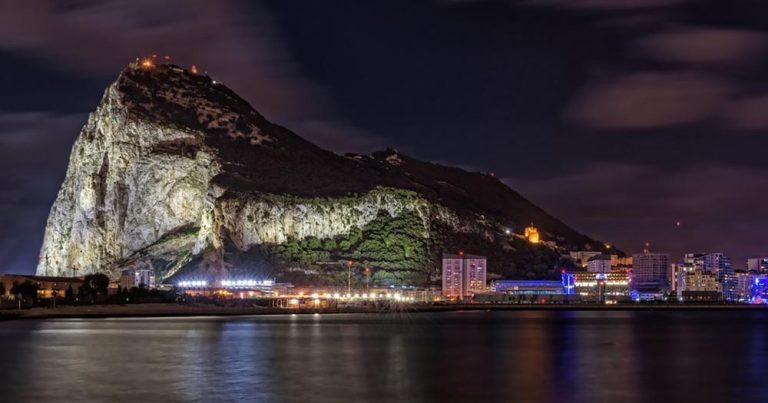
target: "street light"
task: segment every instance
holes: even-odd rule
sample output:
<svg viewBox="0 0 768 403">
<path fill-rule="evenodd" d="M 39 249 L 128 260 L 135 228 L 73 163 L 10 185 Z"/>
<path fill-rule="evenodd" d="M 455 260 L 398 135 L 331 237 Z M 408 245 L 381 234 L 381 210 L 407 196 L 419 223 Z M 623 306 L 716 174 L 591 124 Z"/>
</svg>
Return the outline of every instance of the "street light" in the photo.
<svg viewBox="0 0 768 403">
<path fill-rule="evenodd" d="M 348 295 L 351 295 L 351 270 L 353 263 L 352 259 L 347 261 L 348 269 Z"/>
<path fill-rule="evenodd" d="M 369 283 L 371 270 L 370 267 L 366 267 L 365 269 L 366 279 L 366 294 L 370 293 L 369 292 Z"/>
</svg>

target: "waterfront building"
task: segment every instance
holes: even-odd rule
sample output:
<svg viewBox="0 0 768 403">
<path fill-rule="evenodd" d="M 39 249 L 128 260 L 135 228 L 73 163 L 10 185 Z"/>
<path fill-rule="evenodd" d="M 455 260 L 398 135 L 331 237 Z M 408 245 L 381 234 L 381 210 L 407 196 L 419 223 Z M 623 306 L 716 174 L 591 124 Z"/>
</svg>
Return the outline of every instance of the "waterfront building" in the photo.
<svg viewBox="0 0 768 403">
<path fill-rule="evenodd" d="M 442 295 L 449 298 L 464 298 L 463 269 L 463 256 L 443 254 L 442 263 Z"/>
<path fill-rule="evenodd" d="M 5 289 L 5 293 L 2 297 L 15 297 L 11 294 L 11 290 L 15 284 L 20 284 L 29 281 L 38 287 L 37 298 L 53 298 L 54 295 L 61 297 L 65 297 L 67 290 L 71 289 L 76 294 L 84 281 L 82 278 L 74 277 L 60 277 L 44 276 L 22 275 L 7 274 L 0 276 L 0 281 Z"/>
<path fill-rule="evenodd" d="M 749 302 L 753 304 L 768 304 L 768 275 L 757 275 L 752 280 L 752 284 L 750 288 L 751 296 Z"/>
<path fill-rule="evenodd" d="M 692 272 L 696 270 L 694 264 L 690 263 L 679 263 L 677 264 L 672 264 L 670 274 L 670 281 L 671 289 L 677 296 L 678 300 L 682 300 L 682 294 L 684 275 L 688 273 Z"/>
<path fill-rule="evenodd" d="M 682 275 L 681 292 L 681 302 L 709 302 L 722 300 L 722 286 L 717 277 L 714 273 L 697 270 L 693 270 Z"/>
<path fill-rule="evenodd" d="M 590 258 L 587 264 L 587 268 L 589 272 L 600 273 L 607 273 L 611 271 L 612 267 L 612 255 L 604 254 L 600 254 Z"/>
<path fill-rule="evenodd" d="M 452 254 L 444 254 L 442 261 L 442 270 L 443 296 L 451 298 L 463 298 L 477 292 L 481 292 L 487 290 L 487 260 L 485 256 L 469 255 L 462 252 L 456 255 Z"/>
<path fill-rule="evenodd" d="M 764 257 L 758 258 L 751 258 L 747 259 L 747 270 L 751 272 L 762 274 L 768 274 L 768 258 Z"/>
<path fill-rule="evenodd" d="M 654 253 L 647 251 L 643 251 L 645 252 L 633 255 L 632 288 L 641 294 L 656 295 L 662 295 L 670 289 L 669 282 L 669 274 L 668 255 L 661 253 Z"/>
<path fill-rule="evenodd" d="M 129 289 L 143 285 L 147 289 L 156 289 L 155 276 L 153 270 L 147 269 L 128 269 L 122 271 L 118 283 L 120 287 Z"/>
<path fill-rule="evenodd" d="M 564 294 L 564 289 L 561 281 L 537 280 L 497 280 L 492 283 L 491 289 L 496 292 L 503 292 L 514 295 L 557 295 Z"/>
<path fill-rule="evenodd" d="M 736 302 L 749 303 L 753 295 L 753 288 L 754 282 L 756 278 L 760 277 L 758 273 L 752 272 L 736 271 L 734 275 L 736 276 Z"/>
<path fill-rule="evenodd" d="M 562 284 L 564 291 L 567 295 L 573 295 L 585 302 L 616 302 L 630 299 L 630 288 L 629 290 L 631 276 L 629 272 L 622 272 L 617 271 L 607 273 L 585 272 L 567 272 L 562 274 Z"/>
</svg>

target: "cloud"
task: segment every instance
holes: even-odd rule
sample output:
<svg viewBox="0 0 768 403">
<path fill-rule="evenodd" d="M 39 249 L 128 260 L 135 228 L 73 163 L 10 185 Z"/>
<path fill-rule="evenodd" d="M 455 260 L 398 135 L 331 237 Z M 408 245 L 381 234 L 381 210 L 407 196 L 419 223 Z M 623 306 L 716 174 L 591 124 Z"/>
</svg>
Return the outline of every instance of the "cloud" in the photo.
<svg viewBox="0 0 768 403">
<path fill-rule="evenodd" d="M 179 0 L 158 1 L 148 0 L 114 0 L 98 2 L 65 3 L 51 0 L 28 2 L 0 1 L 0 47 L 36 54 L 63 69 L 85 70 L 101 74 L 116 74 L 128 63 L 139 57 L 155 53 L 172 56 L 172 61 L 182 65 L 194 64 L 231 88 L 250 102 L 267 117 L 290 128 L 325 121 L 325 131 L 335 131 L 340 139 L 341 133 L 363 137 L 370 136 L 362 130 L 350 127 L 334 115 L 330 98 L 324 89 L 299 74 L 294 62 L 286 50 L 280 33 L 270 14 L 256 2 L 249 2 L 247 17 L 233 1 Z M 367 141 L 354 138 L 356 142 Z"/>
<path fill-rule="evenodd" d="M 582 126 L 603 130 L 616 129 L 644 129 L 695 123 L 717 115 L 717 108 L 724 102 L 730 90 L 728 83 L 714 76 L 692 72 L 643 72 L 606 80 L 589 85 L 576 95 L 566 112 L 566 119 Z"/>
<path fill-rule="evenodd" d="M 528 0 L 521 3 L 525 5 L 544 6 L 549 6 L 570 9 L 583 10 L 614 11 L 669 7 L 688 2 L 688 0 Z"/>
<path fill-rule="evenodd" d="M 741 130 L 764 130 L 768 129 L 768 96 L 757 96 L 755 97 L 747 97 L 736 99 L 724 107 L 722 111 L 723 117 L 733 128 Z"/>
<path fill-rule="evenodd" d="M 640 39 L 637 43 L 642 53 L 657 59 L 664 61 L 695 63 L 715 63 L 743 61 L 759 56 L 766 48 L 766 39 L 764 34 L 755 31 L 706 27 L 698 27 L 676 26 Z"/>
<path fill-rule="evenodd" d="M 743 266 L 745 258 L 768 253 L 768 246 L 764 242 L 763 231 L 768 222 L 768 188 L 764 186 L 768 170 L 717 164 L 704 164 L 677 170 L 668 170 L 636 164 L 616 163 L 598 163 L 565 175 L 541 179 L 505 178 L 505 182 L 559 218 L 590 235 L 615 244 L 628 252 L 638 251 L 645 240 L 651 241 L 652 248 L 677 255 L 689 251 L 708 251 L 721 250 L 732 254 L 739 266 Z M 675 221 L 682 221 L 682 226 L 676 227 Z"/>
</svg>

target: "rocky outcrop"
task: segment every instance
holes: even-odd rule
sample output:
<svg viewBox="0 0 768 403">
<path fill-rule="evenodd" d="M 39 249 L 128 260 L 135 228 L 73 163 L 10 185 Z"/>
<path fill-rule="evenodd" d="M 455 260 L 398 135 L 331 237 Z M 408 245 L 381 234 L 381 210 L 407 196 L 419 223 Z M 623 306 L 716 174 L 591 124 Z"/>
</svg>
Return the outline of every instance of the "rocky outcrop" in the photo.
<svg viewBox="0 0 768 403">
<path fill-rule="evenodd" d="M 364 230 L 381 218 L 417 217 L 421 224 L 407 235 L 424 240 L 413 244 L 438 250 L 442 247 L 434 231 L 439 228 L 442 233 L 473 234 L 492 244 L 504 230 L 535 219 L 542 221 L 551 236 L 562 244 L 573 243 L 600 249 L 600 245 L 579 234 L 537 208 L 492 177 L 420 162 L 390 151 L 384 155 L 343 157 L 314 146 L 282 127 L 269 122 L 232 91 L 208 78 L 170 65 L 147 67 L 132 63 L 106 91 L 98 109 L 90 115 L 73 148 L 67 174 L 48 218 L 37 274 L 54 276 L 103 272 L 116 276 L 122 268 L 151 267 L 162 280 L 189 269 L 205 270 L 213 262 L 225 263 L 225 245 L 245 253 L 264 245 L 279 245 L 304 239 L 340 239 Z M 407 261 L 384 256 L 388 270 Z M 376 259 L 364 255 L 371 245 L 355 249 L 357 259 Z M 503 249 L 515 253 L 517 249 L 508 245 Z"/>
</svg>

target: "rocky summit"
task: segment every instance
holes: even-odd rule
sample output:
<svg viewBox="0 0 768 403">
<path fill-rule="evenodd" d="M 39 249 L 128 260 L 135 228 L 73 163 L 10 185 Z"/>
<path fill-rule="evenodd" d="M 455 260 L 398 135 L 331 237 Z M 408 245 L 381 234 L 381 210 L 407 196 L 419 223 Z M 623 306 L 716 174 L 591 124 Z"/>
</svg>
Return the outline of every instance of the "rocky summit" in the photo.
<svg viewBox="0 0 768 403">
<path fill-rule="evenodd" d="M 373 284 L 427 284 L 438 279 L 441 253 L 461 250 L 488 256 L 489 272 L 506 277 L 554 277 L 561 254 L 571 250 L 605 250 L 605 246 L 571 229 L 530 202 L 491 175 L 420 161 L 389 149 L 368 155 L 340 155 L 322 149 L 265 118 L 229 88 L 206 77 L 173 65 L 143 66 L 136 63 L 129 65 L 107 89 L 99 106 L 89 117 L 72 150 L 67 174 L 49 215 L 37 275 L 64 276 L 102 272 L 114 277 L 127 268 L 152 268 L 159 280 L 217 275 L 270 277 L 299 284 L 334 284 L 347 276 L 346 262 L 352 260 L 358 282 L 365 266 Z M 531 221 L 540 229 L 544 243 L 532 244 L 520 235 Z"/>
</svg>

